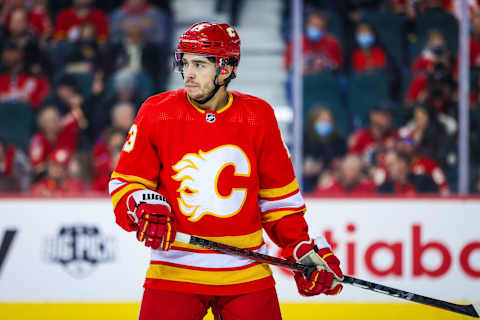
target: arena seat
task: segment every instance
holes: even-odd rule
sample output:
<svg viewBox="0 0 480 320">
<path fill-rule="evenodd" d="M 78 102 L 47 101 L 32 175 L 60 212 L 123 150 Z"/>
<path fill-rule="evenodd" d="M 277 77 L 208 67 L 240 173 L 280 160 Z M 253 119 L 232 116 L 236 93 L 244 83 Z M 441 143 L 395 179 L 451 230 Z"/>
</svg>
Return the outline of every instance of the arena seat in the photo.
<svg viewBox="0 0 480 320">
<path fill-rule="evenodd" d="M 34 125 L 34 114 L 29 104 L 18 102 L 2 102 L 0 105 L 0 117 L 1 121 L 0 130 L 0 136 L 4 138 L 9 143 L 14 144 L 24 150 L 27 150 Z"/>
<path fill-rule="evenodd" d="M 338 80 L 336 75 L 330 72 L 323 72 L 319 74 L 309 75 L 304 75 L 304 106 L 303 113 L 305 119 L 313 106 L 323 105 L 330 108 L 335 118 L 338 129 L 344 134 L 348 134 L 350 128 L 349 113 L 341 99 L 341 89 L 338 83 Z"/>
<path fill-rule="evenodd" d="M 376 72 L 372 73 L 365 73 L 352 75 L 349 86 L 349 109 L 352 114 L 354 128 L 357 129 L 363 127 L 368 124 L 369 114 L 371 109 L 380 103 L 388 99 L 388 77 L 382 72 Z"/>
<path fill-rule="evenodd" d="M 397 66 L 402 67 L 406 64 L 404 45 L 406 21 L 406 17 L 392 12 L 366 12 L 363 19 L 372 26 L 378 38 L 379 42 L 384 48 Z"/>
</svg>

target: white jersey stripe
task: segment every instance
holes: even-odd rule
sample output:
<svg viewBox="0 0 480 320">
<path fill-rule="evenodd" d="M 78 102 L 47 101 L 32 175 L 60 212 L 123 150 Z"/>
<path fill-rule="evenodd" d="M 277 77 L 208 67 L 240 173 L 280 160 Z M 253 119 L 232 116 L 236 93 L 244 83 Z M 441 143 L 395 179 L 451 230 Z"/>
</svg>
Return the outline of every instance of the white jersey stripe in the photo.
<svg viewBox="0 0 480 320">
<path fill-rule="evenodd" d="M 303 198 L 300 192 L 298 190 L 298 192 L 291 196 L 290 197 L 278 200 L 259 200 L 259 205 L 262 213 L 271 210 L 278 209 L 297 208 L 301 207 L 306 204 L 305 203 Z"/>
<path fill-rule="evenodd" d="M 113 192 L 118 189 L 125 185 L 127 183 L 116 179 L 112 179 L 114 180 L 110 180 L 109 185 L 109 193 L 111 196 Z"/>
<path fill-rule="evenodd" d="M 255 261 L 246 258 L 217 253 L 200 253 L 176 250 L 163 251 L 157 250 L 151 250 L 151 260 L 177 264 L 191 267 L 208 268 L 233 268 L 245 266 Z M 265 244 L 263 246 L 255 251 L 263 254 L 267 254 L 268 250 Z"/>
</svg>

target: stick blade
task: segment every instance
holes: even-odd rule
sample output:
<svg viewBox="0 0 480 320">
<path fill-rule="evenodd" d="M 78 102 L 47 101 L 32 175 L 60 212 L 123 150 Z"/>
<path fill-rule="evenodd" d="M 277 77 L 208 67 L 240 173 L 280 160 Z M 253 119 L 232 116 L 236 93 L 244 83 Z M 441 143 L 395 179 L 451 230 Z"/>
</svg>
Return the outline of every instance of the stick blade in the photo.
<svg viewBox="0 0 480 320">
<path fill-rule="evenodd" d="M 480 303 L 475 303 L 469 306 L 473 307 L 471 308 L 473 312 L 472 313 L 472 317 L 480 318 Z"/>
</svg>

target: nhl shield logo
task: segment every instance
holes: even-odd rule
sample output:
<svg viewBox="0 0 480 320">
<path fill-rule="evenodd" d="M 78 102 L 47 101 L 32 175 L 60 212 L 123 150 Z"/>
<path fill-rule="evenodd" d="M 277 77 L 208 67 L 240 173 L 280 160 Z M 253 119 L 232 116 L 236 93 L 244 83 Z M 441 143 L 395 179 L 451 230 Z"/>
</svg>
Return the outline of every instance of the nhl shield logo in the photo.
<svg viewBox="0 0 480 320">
<path fill-rule="evenodd" d="M 206 113 L 206 118 L 205 118 L 207 122 L 212 123 L 214 123 L 216 119 L 216 117 L 214 113 Z"/>
</svg>

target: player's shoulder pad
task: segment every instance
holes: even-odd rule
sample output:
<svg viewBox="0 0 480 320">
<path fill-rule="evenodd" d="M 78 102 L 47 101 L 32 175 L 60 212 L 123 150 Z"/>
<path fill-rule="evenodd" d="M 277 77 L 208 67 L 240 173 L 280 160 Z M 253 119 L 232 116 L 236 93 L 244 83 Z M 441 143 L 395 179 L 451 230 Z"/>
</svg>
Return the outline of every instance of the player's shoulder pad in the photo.
<svg viewBox="0 0 480 320">
<path fill-rule="evenodd" d="M 272 106 L 265 100 L 255 96 L 235 91 L 230 91 L 234 97 L 234 99 L 238 99 L 241 104 L 242 104 L 242 108 L 247 108 L 251 111 L 262 117 L 269 117 L 274 116 L 274 110 Z"/>
<path fill-rule="evenodd" d="M 179 98 L 179 90 L 174 90 L 176 91 L 169 91 L 161 93 L 151 96 L 144 101 L 142 105 L 142 109 L 145 105 L 146 108 L 150 108 L 154 107 L 157 108 L 165 107 L 168 103 L 174 101 Z"/>
<path fill-rule="evenodd" d="M 169 91 L 157 94 L 150 97 L 145 100 L 141 106 L 139 111 L 139 115 L 143 115 L 147 114 L 150 115 L 156 114 L 160 114 L 169 110 L 172 109 L 171 106 L 178 102 L 179 99 L 181 99 L 181 90 L 177 90 L 173 91 Z"/>
</svg>

